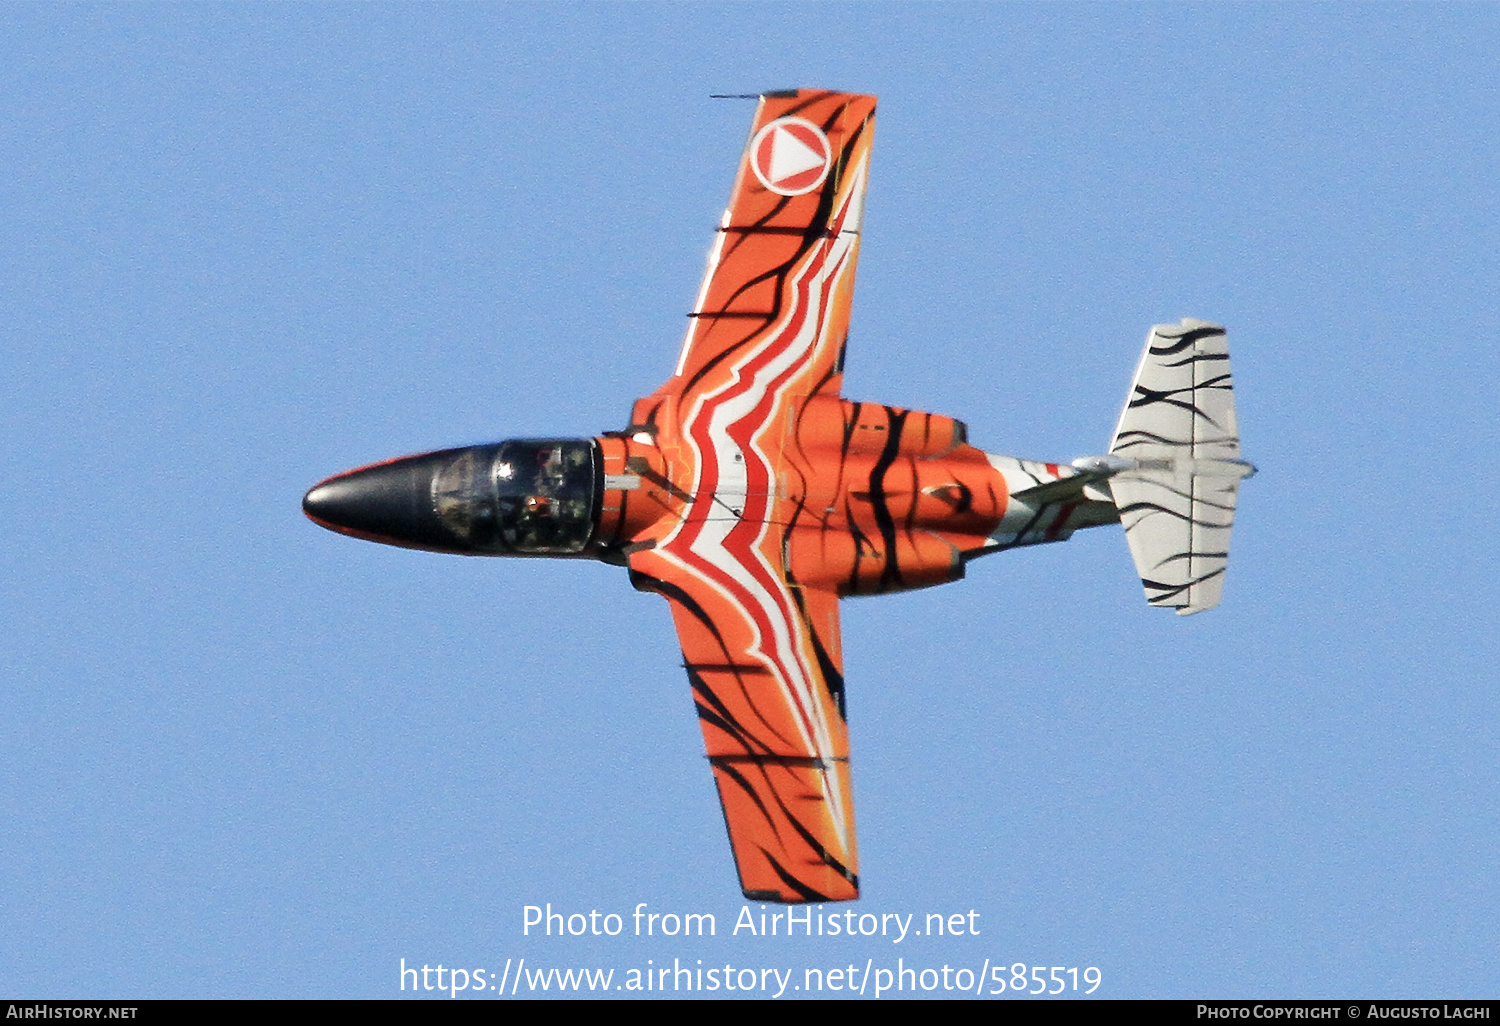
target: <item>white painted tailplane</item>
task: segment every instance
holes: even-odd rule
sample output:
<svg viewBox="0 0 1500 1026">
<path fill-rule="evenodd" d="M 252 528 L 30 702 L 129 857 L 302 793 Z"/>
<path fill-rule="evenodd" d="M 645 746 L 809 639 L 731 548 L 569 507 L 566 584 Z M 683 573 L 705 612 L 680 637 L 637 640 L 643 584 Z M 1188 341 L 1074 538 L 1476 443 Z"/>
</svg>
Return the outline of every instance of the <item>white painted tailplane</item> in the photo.
<svg viewBox="0 0 1500 1026">
<path fill-rule="evenodd" d="M 1177 325 L 1154 325 L 1149 335 L 1107 455 L 1074 461 L 1074 468 L 1107 482 L 1149 603 L 1186 615 L 1213 608 L 1220 603 L 1239 483 L 1256 469 L 1241 459 L 1228 350 L 1223 327 L 1186 317 Z"/>
</svg>

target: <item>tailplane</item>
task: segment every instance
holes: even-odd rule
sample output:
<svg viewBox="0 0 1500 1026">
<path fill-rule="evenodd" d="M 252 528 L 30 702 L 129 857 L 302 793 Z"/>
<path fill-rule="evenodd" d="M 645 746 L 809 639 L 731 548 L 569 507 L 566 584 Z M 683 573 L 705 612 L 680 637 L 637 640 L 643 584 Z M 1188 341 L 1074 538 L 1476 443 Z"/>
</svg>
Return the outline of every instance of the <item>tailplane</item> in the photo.
<svg viewBox="0 0 1500 1026">
<path fill-rule="evenodd" d="M 1185 317 L 1178 325 L 1155 325 L 1150 332 L 1107 456 L 1076 461 L 1075 468 L 1105 475 L 1149 603 L 1187 615 L 1216 607 L 1220 602 L 1239 483 L 1256 469 L 1241 459 L 1225 329 L 1207 322 Z"/>
</svg>

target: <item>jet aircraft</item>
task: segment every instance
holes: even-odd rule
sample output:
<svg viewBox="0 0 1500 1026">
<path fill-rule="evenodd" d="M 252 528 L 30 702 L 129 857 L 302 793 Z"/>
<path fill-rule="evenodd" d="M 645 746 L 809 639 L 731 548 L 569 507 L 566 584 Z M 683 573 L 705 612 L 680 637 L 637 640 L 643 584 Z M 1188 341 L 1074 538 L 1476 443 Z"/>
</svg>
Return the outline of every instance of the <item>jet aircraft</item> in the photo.
<svg viewBox="0 0 1500 1026">
<path fill-rule="evenodd" d="M 674 372 L 658 390 L 634 404 L 627 427 L 591 438 L 513 440 L 406 457 L 333 476 L 307 492 L 302 508 L 317 524 L 348 535 L 409 548 L 471 555 L 591 558 L 626 567 L 633 587 L 665 596 L 670 606 L 743 892 L 750 899 L 791 903 L 854 900 L 859 884 L 839 616 L 840 598 L 923 588 L 959 580 L 971 559 L 1021 546 L 1066 540 L 1079 529 L 1121 522 L 1149 603 L 1188 615 L 1219 603 L 1239 480 L 1254 472 L 1240 457 L 1225 329 L 1194 318 L 1152 327 L 1108 451 L 1064 464 L 989 454 L 967 444 L 965 424 L 950 417 L 843 398 L 841 384 L 876 106 L 872 96 L 813 90 L 762 94 Z"/>
</svg>

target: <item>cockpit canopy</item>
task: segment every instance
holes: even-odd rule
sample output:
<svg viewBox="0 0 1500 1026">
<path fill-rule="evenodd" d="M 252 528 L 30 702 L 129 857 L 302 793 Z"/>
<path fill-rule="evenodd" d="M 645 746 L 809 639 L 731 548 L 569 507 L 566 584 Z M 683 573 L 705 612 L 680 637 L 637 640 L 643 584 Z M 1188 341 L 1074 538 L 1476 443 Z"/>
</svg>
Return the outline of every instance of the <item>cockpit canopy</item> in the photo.
<svg viewBox="0 0 1500 1026">
<path fill-rule="evenodd" d="M 445 552 L 496 555 L 582 555 L 594 533 L 602 485 L 602 463 L 593 440 L 520 440 L 442 451 L 403 458 L 335 476 L 312 489 L 304 499 L 304 509 L 315 520 L 335 530 L 384 543 Z"/>
<path fill-rule="evenodd" d="M 433 509 L 447 528 L 477 550 L 530 554 L 565 554 L 583 551 L 595 527 L 598 458 L 591 440 L 511 440 L 495 445 L 474 447 L 450 452 L 452 458 L 433 475 L 431 491 Z"/>
</svg>

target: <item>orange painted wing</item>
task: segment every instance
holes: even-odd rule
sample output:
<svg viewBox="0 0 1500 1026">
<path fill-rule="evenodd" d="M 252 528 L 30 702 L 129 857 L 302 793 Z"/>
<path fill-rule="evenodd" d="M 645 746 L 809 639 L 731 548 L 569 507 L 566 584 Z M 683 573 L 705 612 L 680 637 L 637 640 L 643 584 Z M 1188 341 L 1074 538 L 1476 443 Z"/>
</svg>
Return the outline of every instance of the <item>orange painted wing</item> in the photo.
<svg viewBox="0 0 1500 1026">
<path fill-rule="evenodd" d="M 875 108 L 875 97 L 807 90 L 789 94 L 772 94 L 761 99 L 728 206 L 720 225 L 674 377 L 658 391 L 684 398 L 715 386 L 730 364 L 767 345 L 797 357 L 795 373 L 805 394 L 838 391 L 857 256 Z"/>
<path fill-rule="evenodd" d="M 789 587 L 762 564 L 732 582 L 687 566 L 658 549 L 631 556 L 632 581 L 638 589 L 658 591 L 669 599 L 743 891 L 747 897 L 761 901 L 802 902 L 846 900 L 858 897 L 857 861 L 836 596 L 830 592 Z"/>
<path fill-rule="evenodd" d="M 661 592 L 670 600 L 743 888 L 751 899 L 798 902 L 852 899 L 859 893 L 836 593 L 788 583 L 785 562 L 785 532 L 801 501 L 783 481 L 785 449 L 798 411 L 810 395 L 838 394 L 870 155 L 874 97 L 803 90 L 765 96 L 760 103 L 675 375 L 636 408 L 633 423 L 652 427 L 681 507 L 628 558 L 636 588 Z"/>
</svg>

